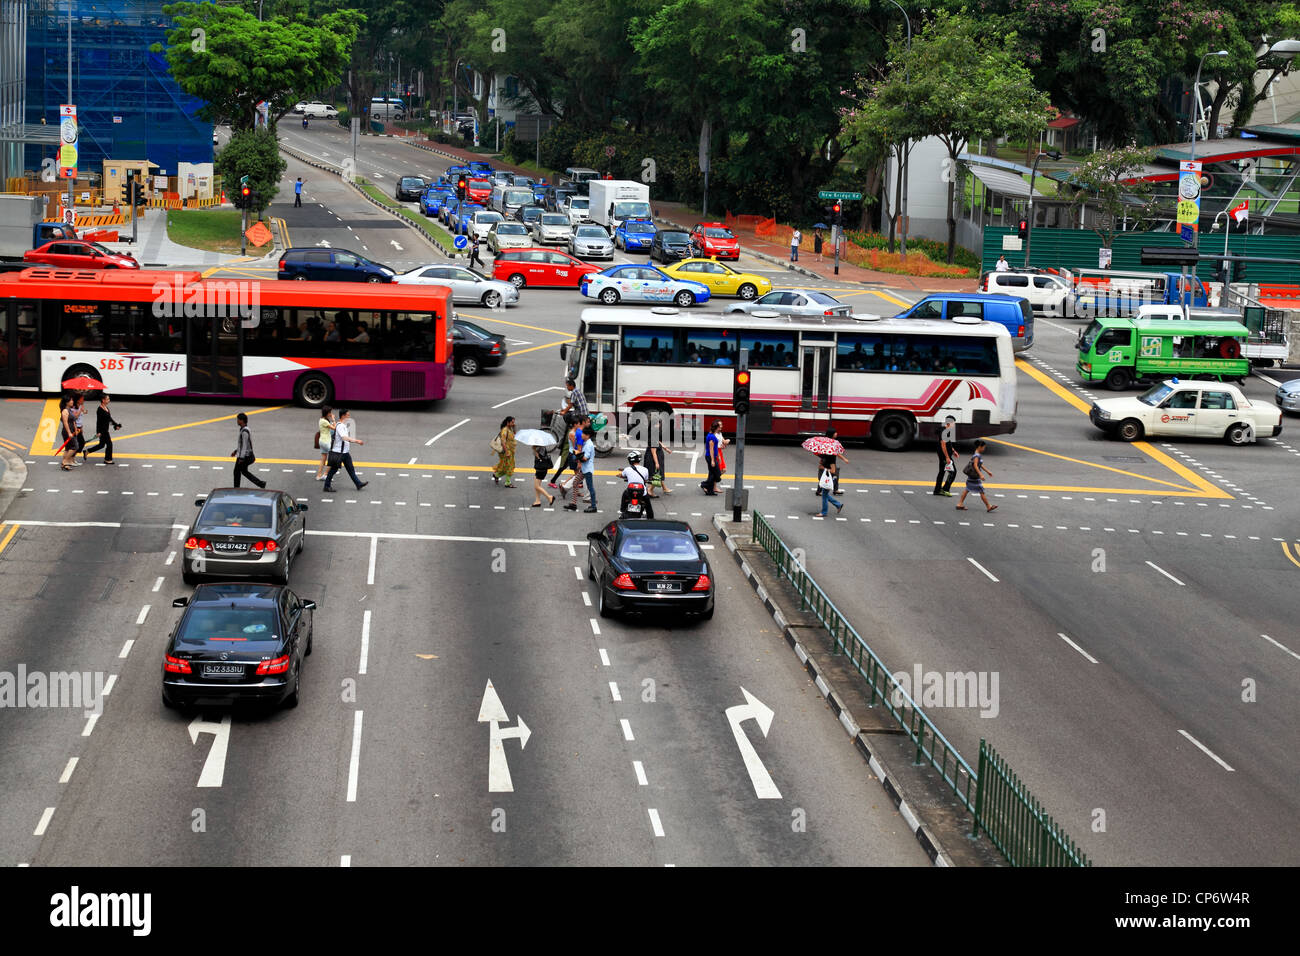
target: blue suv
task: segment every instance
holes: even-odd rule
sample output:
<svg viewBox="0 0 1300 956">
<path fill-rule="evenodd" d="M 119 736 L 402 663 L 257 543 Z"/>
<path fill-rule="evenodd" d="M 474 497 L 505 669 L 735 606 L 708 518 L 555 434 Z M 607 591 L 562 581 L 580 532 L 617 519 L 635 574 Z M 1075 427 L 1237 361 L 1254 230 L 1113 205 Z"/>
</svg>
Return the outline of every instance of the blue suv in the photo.
<svg viewBox="0 0 1300 956">
<path fill-rule="evenodd" d="M 391 282 L 396 273 L 389 267 L 372 261 L 361 255 L 344 249 L 308 247 L 294 247 L 285 251 L 279 261 L 278 278 L 283 279 L 320 281 Z"/>
<path fill-rule="evenodd" d="M 970 317 L 998 323 L 1007 328 L 1011 336 L 1013 351 L 1019 352 L 1031 348 L 1034 336 L 1034 320 L 1032 308 L 1028 299 L 1002 294 L 962 293 L 943 293 L 926 296 L 896 318 L 951 320 L 957 316 Z"/>
</svg>

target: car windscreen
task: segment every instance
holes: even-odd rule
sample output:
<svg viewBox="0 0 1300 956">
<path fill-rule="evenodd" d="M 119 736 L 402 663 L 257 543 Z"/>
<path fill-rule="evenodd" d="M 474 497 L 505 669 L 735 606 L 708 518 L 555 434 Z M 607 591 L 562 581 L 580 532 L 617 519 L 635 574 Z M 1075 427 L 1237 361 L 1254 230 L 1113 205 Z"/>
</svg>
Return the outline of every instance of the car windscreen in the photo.
<svg viewBox="0 0 1300 956">
<path fill-rule="evenodd" d="M 824 293 L 816 292 L 811 292 L 807 295 L 815 302 L 824 305 L 840 305 L 841 303 L 834 298 Z"/>
<path fill-rule="evenodd" d="M 734 238 L 734 236 L 728 229 L 722 228 L 709 228 L 704 230 L 706 236 L 710 238 Z"/>
<path fill-rule="evenodd" d="M 585 198 L 574 198 L 570 200 L 570 208 L 581 209 L 589 209 L 589 199 Z"/>
<path fill-rule="evenodd" d="M 662 240 L 665 244 L 672 243 L 685 243 L 689 242 L 689 234 L 681 231 L 670 231 L 662 231 L 660 234 Z"/>
<path fill-rule="evenodd" d="M 502 223 L 496 230 L 498 234 L 507 235 L 527 235 L 527 229 L 520 223 Z"/>
<path fill-rule="evenodd" d="M 625 231 L 639 234 L 656 232 L 653 223 L 637 220 L 625 222 Z"/>
<path fill-rule="evenodd" d="M 197 525 L 199 529 L 212 528 L 229 528 L 268 531 L 272 528 L 273 508 L 268 504 L 223 502 L 219 500 L 208 501 L 201 511 Z"/>
<path fill-rule="evenodd" d="M 1102 330 L 1102 324 L 1094 319 L 1085 330 L 1079 341 L 1079 347 L 1081 352 L 1086 352 L 1090 351 L 1093 343 Z"/>
<path fill-rule="evenodd" d="M 271 607 L 234 607 L 224 605 L 217 607 L 193 607 L 176 634 L 176 646 L 206 647 L 216 650 L 227 650 L 238 653 L 270 652 L 280 644 L 276 612 Z"/>
<path fill-rule="evenodd" d="M 403 177 L 401 181 L 402 188 L 411 187 L 419 187 L 423 188 L 424 184 L 423 180 L 417 177 Z"/>
<path fill-rule="evenodd" d="M 1139 401 L 1153 407 L 1157 406 L 1175 390 L 1171 386 L 1164 384 L 1158 384 L 1149 389 L 1139 397 Z"/>
<path fill-rule="evenodd" d="M 489 189 L 491 186 L 491 181 L 484 179 L 472 179 L 468 181 L 468 187 L 481 190 L 484 189 Z"/>
<path fill-rule="evenodd" d="M 549 213 L 551 214 L 544 214 L 541 218 L 542 225 L 550 225 L 565 226 L 569 225 L 567 217 L 559 214 Z"/>
<path fill-rule="evenodd" d="M 499 213 L 494 211 L 481 211 L 475 214 L 476 221 L 480 223 L 486 223 L 503 222 L 503 216 Z"/>
<path fill-rule="evenodd" d="M 607 235 L 602 227 L 594 225 L 584 225 L 577 228 L 575 232 L 575 236 L 580 237 L 605 239 Z"/>
<path fill-rule="evenodd" d="M 690 534 L 680 532 L 636 530 L 625 532 L 617 547 L 617 553 L 620 558 L 636 561 L 671 562 L 693 562 L 699 559 L 693 538 Z"/>
</svg>

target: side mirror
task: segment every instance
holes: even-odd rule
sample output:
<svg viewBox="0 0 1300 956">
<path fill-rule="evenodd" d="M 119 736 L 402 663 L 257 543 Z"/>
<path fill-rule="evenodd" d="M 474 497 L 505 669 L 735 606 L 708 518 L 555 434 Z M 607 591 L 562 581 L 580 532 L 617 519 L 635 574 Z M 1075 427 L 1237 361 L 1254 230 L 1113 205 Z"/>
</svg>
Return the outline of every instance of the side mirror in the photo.
<svg viewBox="0 0 1300 956">
<path fill-rule="evenodd" d="M 308 504 L 302 503 L 297 505 L 297 510 L 300 512 L 304 512 L 308 511 Z"/>
<path fill-rule="evenodd" d="M 709 540 L 709 535 L 705 533 L 697 533 L 693 536 L 697 542 L 705 542 Z"/>
<path fill-rule="evenodd" d="M 315 610 L 317 607 L 317 603 L 312 600 L 304 600 L 302 603 L 302 607 L 307 610 Z"/>
<path fill-rule="evenodd" d="M 195 499 L 194 503 L 196 507 L 202 507 L 206 500 L 206 497 L 200 497 Z"/>
<path fill-rule="evenodd" d="M 604 533 L 600 531 L 593 532 L 589 532 L 587 535 L 588 540 L 601 541 L 605 541 Z"/>
<path fill-rule="evenodd" d="M 560 352 L 562 360 L 566 360 L 567 356 L 568 344 L 560 344 Z"/>
<path fill-rule="evenodd" d="M 172 603 L 172 607 L 187 607 L 189 602 L 189 597 L 180 597 L 174 599 Z"/>
</svg>

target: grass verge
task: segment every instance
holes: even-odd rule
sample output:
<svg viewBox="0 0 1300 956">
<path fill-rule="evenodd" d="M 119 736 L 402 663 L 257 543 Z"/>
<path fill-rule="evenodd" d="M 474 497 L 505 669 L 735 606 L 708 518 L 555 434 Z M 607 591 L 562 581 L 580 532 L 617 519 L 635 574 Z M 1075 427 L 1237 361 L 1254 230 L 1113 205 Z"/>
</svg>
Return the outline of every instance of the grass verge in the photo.
<svg viewBox="0 0 1300 956">
<path fill-rule="evenodd" d="M 241 251 L 242 211 L 234 209 L 168 210 L 167 215 L 167 232 L 169 240 L 191 248 L 221 253 L 239 255 Z"/>
</svg>

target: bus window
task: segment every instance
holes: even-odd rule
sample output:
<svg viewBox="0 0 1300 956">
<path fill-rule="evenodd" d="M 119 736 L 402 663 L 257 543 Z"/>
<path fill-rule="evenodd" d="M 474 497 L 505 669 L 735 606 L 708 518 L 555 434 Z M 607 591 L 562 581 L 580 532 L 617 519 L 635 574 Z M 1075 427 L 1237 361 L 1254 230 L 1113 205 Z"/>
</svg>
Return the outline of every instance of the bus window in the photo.
<svg viewBox="0 0 1300 956">
<path fill-rule="evenodd" d="M 880 334 L 858 334 L 842 333 L 838 336 L 836 364 L 836 370 L 859 371 L 883 370 L 885 366 L 884 341 Z"/>
<path fill-rule="evenodd" d="M 630 327 L 623 329 L 622 345 L 622 362 L 629 364 L 682 364 L 684 360 L 681 353 L 680 340 L 672 329 L 639 329 Z"/>
<path fill-rule="evenodd" d="M 734 365 L 736 354 L 736 338 L 728 332 L 720 330 L 689 329 L 687 333 L 686 352 L 687 364 L 718 365 Z"/>
<path fill-rule="evenodd" d="M 740 348 L 749 349 L 748 365 L 752 368 L 794 368 L 797 363 L 797 352 L 795 346 L 795 333 L 776 331 L 745 331 L 740 334 Z"/>
<path fill-rule="evenodd" d="M 112 303 L 107 306 L 105 322 L 108 338 L 108 350 L 113 351 L 129 351 L 161 352 L 172 351 L 172 343 L 149 306 L 133 303 Z"/>
<path fill-rule="evenodd" d="M 103 328 L 100 304 L 46 300 L 45 306 L 45 323 L 42 337 L 44 342 L 53 343 L 56 348 L 77 349 L 99 349 L 103 347 Z"/>
</svg>

